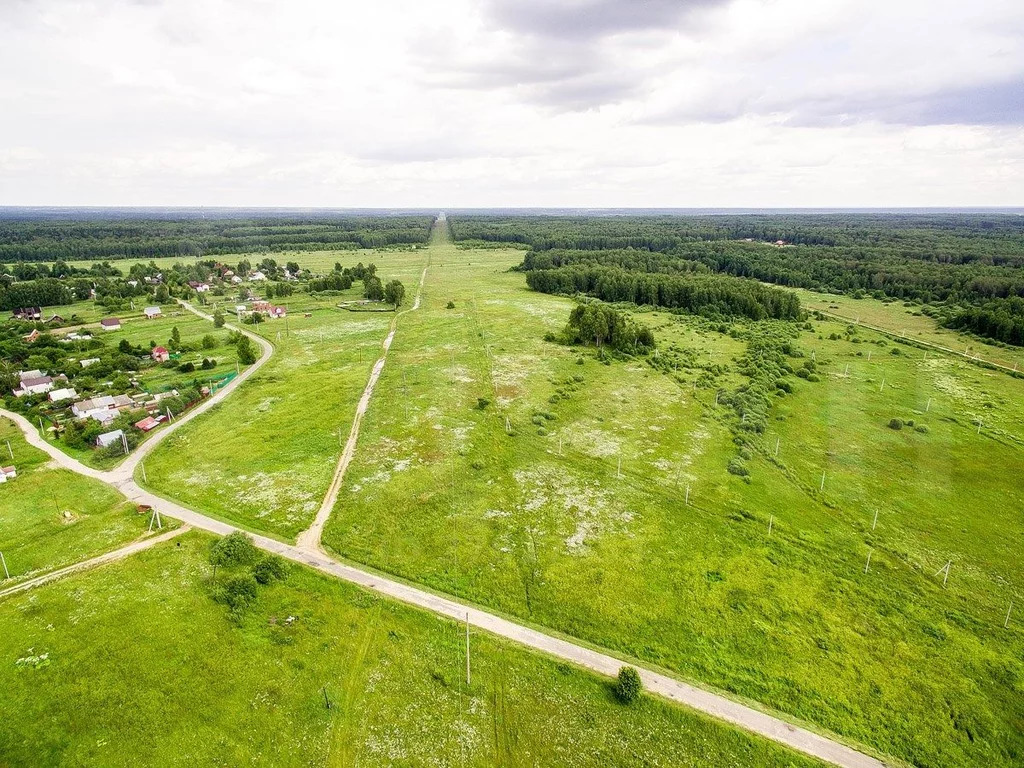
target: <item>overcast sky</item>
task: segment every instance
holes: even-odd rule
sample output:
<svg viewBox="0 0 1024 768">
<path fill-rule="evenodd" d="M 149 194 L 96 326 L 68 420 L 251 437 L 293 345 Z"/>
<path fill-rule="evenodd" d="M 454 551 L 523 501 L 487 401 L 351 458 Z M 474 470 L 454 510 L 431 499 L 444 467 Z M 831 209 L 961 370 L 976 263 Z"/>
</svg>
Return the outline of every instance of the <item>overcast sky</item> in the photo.
<svg viewBox="0 0 1024 768">
<path fill-rule="evenodd" d="M 0 205 L 245 205 L 395 207 L 580 206 L 887 206 L 1024 205 L 1024 2 L 1017 0 L 575 0 L 0 0 Z"/>
</svg>

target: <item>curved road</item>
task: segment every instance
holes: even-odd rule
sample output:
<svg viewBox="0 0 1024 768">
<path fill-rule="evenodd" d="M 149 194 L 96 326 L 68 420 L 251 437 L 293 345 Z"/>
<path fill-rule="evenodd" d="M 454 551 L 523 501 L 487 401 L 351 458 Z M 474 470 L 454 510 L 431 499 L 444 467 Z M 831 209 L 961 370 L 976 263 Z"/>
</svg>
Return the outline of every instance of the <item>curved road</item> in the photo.
<svg viewBox="0 0 1024 768">
<path fill-rule="evenodd" d="M 607 676 L 615 676 L 624 662 L 618 658 L 520 624 L 485 611 L 354 566 L 338 562 L 319 549 L 319 528 L 314 542 L 310 535 L 298 546 L 250 533 L 257 547 L 405 603 L 476 627 L 555 657 Z M 882 768 L 889 764 L 854 749 L 836 740 L 790 723 L 752 707 L 654 671 L 638 667 L 644 685 L 651 693 L 692 708 L 808 755 L 843 768 Z M 132 474 L 139 460 L 168 434 L 218 402 L 268 360 L 273 349 L 269 342 L 242 329 L 237 329 L 256 340 L 265 349 L 263 357 L 221 391 L 146 443 L 148 447 L 115 469 L 105 472 L 86 467 L 45 440 L 27 419 L 20 415 L 0 409 L 0 414 L 12 420 L 22 429 L 28 442 L 46 453 L 61 466 L 113 486 L 135 503 L 149 505 L 163 514 L 190 525 L 222 536 L 241 529 L 148 492 L 135 483 Z M 336 480 L 339 484 L 346 465 L 340 462 Z M 383 365 L 384 356 L 373 366 L 377 377 Z M 385 341 L 385 355 L 394 333 L 394 326 Z M 363 397 L 368 401 L 373 386 L 368 385 Z M 191 307 L 184 305 L 198 315 L 209 317 Z M 419 306 L 418 296 L 413 309 Z M 421 291 L 426 268 L 420 284 Z"/>
</svg>

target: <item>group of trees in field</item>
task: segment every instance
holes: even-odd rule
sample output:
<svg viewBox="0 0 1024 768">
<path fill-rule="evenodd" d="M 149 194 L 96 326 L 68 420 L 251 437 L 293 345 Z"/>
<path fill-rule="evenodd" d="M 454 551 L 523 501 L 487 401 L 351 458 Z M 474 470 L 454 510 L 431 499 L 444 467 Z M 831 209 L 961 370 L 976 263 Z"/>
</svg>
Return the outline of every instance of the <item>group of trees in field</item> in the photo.
<svg viewBox="0 0 1024 768">
<path fill-rule="evenodd" d="M 593 345 L 600 349 L 606 346 L 621 352 L 631 354 L 647 352 L 655 347 L 655 339 L 649 327 L 639 325 L 629 318 L 625 313 L 605 304 L 594 302 L 586 302 L 573 308 L 566 326 L 562 333 L 562 341 L 569 344 Z"/>
<path fill-rule="evenodd" d="M 782 319 L 796 319 L 800 314 L 800 302 L 794 294 L 752 281 L 711 274 L 689 276 L 627 271 L 617 267 L 595 266 L 569 266 L 561 268 L 534 270 L 527 273 L 527 284 L 533 289 L 547 293 L 568 294 L 583 294 L 611 302 L 629 302 L 711 316 L 743 316 L 755 319 L 773 318 Z"/>
<path fill-rule="evenodd" d="M 626 271 L 678 275 L 716 273 L 793 287 L 930 304 L 940 322 L 1009 343 L 1020 344 L 1024 310 L 1016 299 L 1024 299 L 1024 217 L 995 214 L 891 214 L 845 213 L 837 214 L 691 216 L 669 215 L 601 216 L 453 216 L 449 223 L 456 240 L 515 243 L 530 247 L 521 268 L 527 271 L 586 266 L 617 267 Z"/>
<path fill-rule="evenodd" d="M 0 262 L 15 262 L 172 257 L 200 257 L 206 255 L 290 251 L 349 250 L 407 244 L 426 244 L 433 219 L 428 216 L 396 216 L 362 217 L 324 215 L 319 217 L 231 219 L 115 219 L 65 220 L 43 219 L 26 216 L 0 219 Z"/>
</svg>

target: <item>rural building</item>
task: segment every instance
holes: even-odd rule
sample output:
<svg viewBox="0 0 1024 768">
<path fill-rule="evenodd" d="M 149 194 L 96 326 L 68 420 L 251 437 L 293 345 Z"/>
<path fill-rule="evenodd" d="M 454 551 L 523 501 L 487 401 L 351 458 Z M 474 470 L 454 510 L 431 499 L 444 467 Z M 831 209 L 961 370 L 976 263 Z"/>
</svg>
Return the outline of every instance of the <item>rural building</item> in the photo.
<svg viewBox="0 0 1024 768">
<path fill-rule="evenodd" d="M 152 350 L 151 355 L 154 360 L 161 363 L 169 360 L 170 356 L 168 350 L 162 346 L 157 346 Z"/>
<path fill-rule="evenodd" d="M 17 476 L 16 469 L 13 465 L 0 468 L 0 482 L 6 482 L 7 480 L 15 478 Z"/>
<path fill-rule="evenodd" d="M 272 308 L 272 304 L 266 300 L 253 300 L 252 305 L 252 310 L 260 312 L 268 312 Z"/>
<path fill-rule="evenodd" d="M 124 439 L 124 434 L 123 430 L 120 429 L 101 434 L 96 439 L 96 446 L 99 447 L 104 448 L 120 442 Z"/>
<path fill-rule="evenodd" d="M 49 401 L 54 402 L 59 402 L 65 400 L 77 398 L 77 392 L 72 388 L 62 388 L 60 389 L 51 390 L 48 394 Z"/>
<path fill-rule="evenodd" d="M 160 306 L 152 306 L 144 308 L 144 313 L 147 319 L 154 319 L 163 315 Z"/>
<path fill-rule="evenodd" d="M 23 381 L 27 379 L 41 378 L 47 374 L 38 369 L 31 369 L 33 370 L 23 371 L 19 372 L 18 377 L 19 377 L 19 381 Z"/>
<path fill-rule="evenodd" d="M 64 318 L 61 316 L 56 314 L 52 314 L 46 321 L 46 323 L 51 324 L 59 324 L 64 322 Z"/>
<path fill-rule="evenodd" d="M 72 414 L 80 419 L 92 418 L 103 423 L 113 420 L 117 416 L 119 411 L 133 406 L 134 404 L 131 398 L 125 395 L 111 396 L 107 395 L 81 401 L 72 405 Z"/>
<path fill-rule="evenodd" d="M 244 305 L 236 305 L 235 310 L 236 314 L 240 314 L 245 313 L 248 311 L 246 306 Z"/>
<path fill-rule="evenodd" d="M 74 341 L 78 341 L 91 340 L 93 335 L 87 333 L 85 334 L 80 334 L 76 332 L 71 332 L 66 335 L 61 341 L 67 343 Z"/>
<path fill-rule="evenodd" d="M 12 316 L 13 319 L 32 321 L 37 321 L 41 319 L 42 314 L 41 307 L 22 307 L 14 310 Z"/>
<path fill-rule="evenodd" d="M 265 275 L 261 271 L 257 270 L 249 275 L 249 281 L 264 281 L 267 279 Z"/>
<path fill-rule="evenodd" d="M 192 281 L 188 282 L 189 287 L 196 291 L 200 293 L 208 292 L 210 288 L 209 284 L 202 282 Z"/>
<path fill-rule="evenodd" d="M 80 364 L 84 369 L 91 365 L 100 361 L 100 358 L 87 358 L 89 359 L 84 359 L 80 361 L 79 360 Z"/>
<path fill-rule="evenodd" d="M 30 333 L 22 337 L 27 343 L 31 343 L 37 340 L 41 335 L 40 331 L 33 329 Z"/>
<path fill-rule="evenodd" d="M 121 326 L 120 320 L 117 318 L 105 318 L 100 321 L 101 329 L 107 331 L 120 330 Z"/>
<path fill-rule="evenodd" d="M 243 282 L 242 278 L 237 275 L 232 275 L 230 278 L 230 282 L 235 285 L 239 284 Z"/>
<path fill-rule="evenodd" d="M 164 419 L 164 417 L 155 418 L 151 416 L 147 416 L 147 417 L 134 424 L 136 428 L 144 432 L 150 431 L 160 424 Z"/>
<path fill-rule="evenodd" d="M 22 379 L 18 387 L 12 391 L 16 397 L 46 393 L 53 389 L 53 379 L 48 376 L 39 376 L 41 377 L 26 378 Z"/>
<path fill-rule="evenodd" d="M 286 317 L 287 313 L 286 307 L 278 306 L 271 306 L 267 313 L 270 318 L 275 319 L 280 319 Z"/>
</svg>

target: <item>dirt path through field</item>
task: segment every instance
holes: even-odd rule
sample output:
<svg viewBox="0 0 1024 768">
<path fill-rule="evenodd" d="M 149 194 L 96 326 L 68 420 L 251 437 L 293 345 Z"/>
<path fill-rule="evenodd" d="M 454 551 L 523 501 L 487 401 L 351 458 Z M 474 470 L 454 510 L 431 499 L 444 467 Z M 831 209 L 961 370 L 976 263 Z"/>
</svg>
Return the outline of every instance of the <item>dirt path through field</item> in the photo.
<svg viewBox="0 0 1024 768">
<path fill-rule="evenodd" d="M 349 435 L 341 455 L 329 488 L 313 522 L 308 529 L 299 534 L 296 545 L 303 549 L 319 551 L 322 533 L 340 492 L 347 469 L 354 455 L 362 420 L 386 361 L 387 355 L 396 332 L 399 318 L 406 313 L 417 310 L 420 305 L 422 292 L 429 264 L 429 254 L 428 262 L 423 268 L 413 304 L 410 309 L 398 314 L 394 317 L 382 346 L 382 354 L 373 366 L 368 382 L 358 403 L 355 415 L 351 425 Z"/>
</svg>

